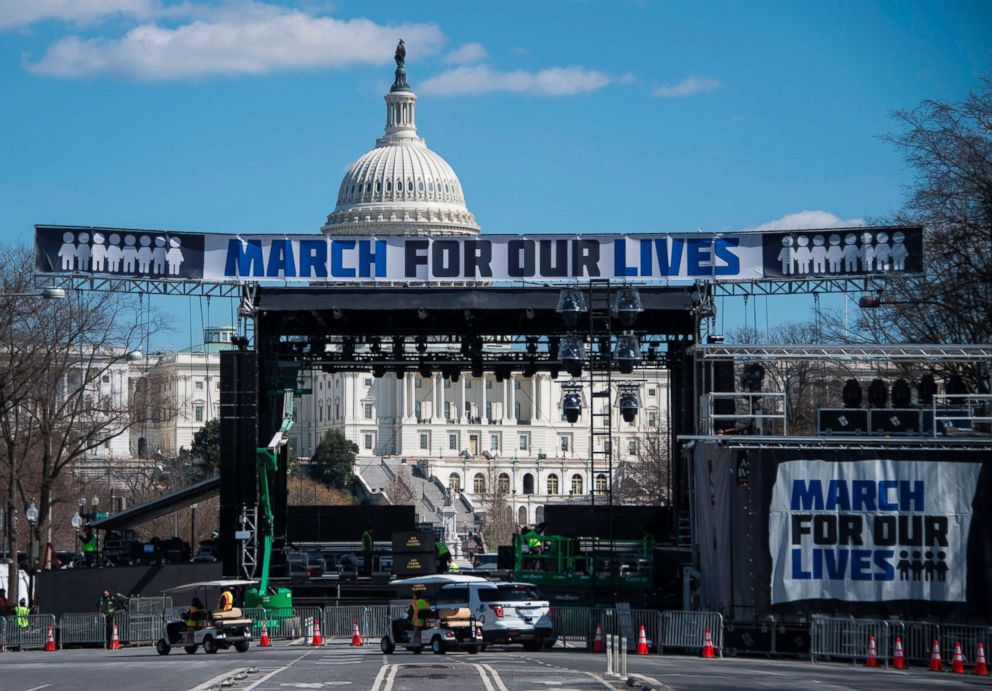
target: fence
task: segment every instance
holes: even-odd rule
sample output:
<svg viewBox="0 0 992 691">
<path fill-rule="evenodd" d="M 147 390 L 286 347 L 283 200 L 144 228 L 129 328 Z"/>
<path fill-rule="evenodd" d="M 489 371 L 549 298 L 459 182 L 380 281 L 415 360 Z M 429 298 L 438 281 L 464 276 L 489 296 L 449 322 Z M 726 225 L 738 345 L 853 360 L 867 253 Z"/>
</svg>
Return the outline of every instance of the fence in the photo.
<svg viewBox="0 0 992 691">
<path fill-rule="evenodd" d="M 114 614 L 113 623 L 117 625 L 120 642 L 124 644 L 139 645 L 145 643 L 153 643 L 163 636 L 165 619 L 165 613 L 161 612 L 154 614 L 137 614 L 121 611 Z"/>
<path fill-rule="evenodd" d="M 133 614 L 160 614 L 165 611 L 173 608 L 173 600 L 171 596 L 158 596 L 154 597 L 133 597 L 128 599 L 128 611 Z"/>
<path fill-rule="evenodd" d="M 567 647 L 569 643 L 577 644 L 582 647 L 588 647 L 594 635 L 595 623 L 593 614 L 596 610 L 580 607 L 565 607 L 553 606 L 551 615 L 553 630 L 559 640 Z"/>
<path fill-rule="evenodd" d="M 102 646 L 107 643 L 107 619 L 103 613 L 68 613 L 62 615 L 59 621 L 60 641 L 61 646 L 98 644 Z"/>
<path fill-rule="evenodd" d="M 940 639 L 940 627 L 937 623 L 927 622 L 903 621 L 888 622 L 892 631 L 893 647 L 895 636 L 899 636 L 903 647 L 904 656 L 907 661 L 914 661 L 924 663 L 929 662 L 932 650 L 932 641 Z"/>
<path fill-rule="evenodd" d="M 713 644 L 718 654 L 722 657 L 723 653 L 723 637 L 724 621 L 722 615 L 716 612 L 692 611 L 666 611 L 661 614 L 661 644 L 659 651 L 665 648 L 676 648 L 695 652 L 702 648 L 706 630 L 710 630 Z"/>
<path fill-rule="evenodd" d="M 817 658 L 844 659 L 856 660 L 866 658 L 870 637 L 874 635 L 878 658 L 888 664 L 892 647 L 891 628 L 888 621 L 873 619 L 856 619 L 820 616 L 812 617 L 811 628 L 811 661 L 816 662 Z"/>
<path fill-rule="evenodd" d="M 8 648 L 16 648 L 22 650 L 37 648 L 44 648 L 49 628 L 55 631 L 55 615 L 43 615 L 34 615 L 10 616 L 6 618 L 6 644 Z"/>
</svg>

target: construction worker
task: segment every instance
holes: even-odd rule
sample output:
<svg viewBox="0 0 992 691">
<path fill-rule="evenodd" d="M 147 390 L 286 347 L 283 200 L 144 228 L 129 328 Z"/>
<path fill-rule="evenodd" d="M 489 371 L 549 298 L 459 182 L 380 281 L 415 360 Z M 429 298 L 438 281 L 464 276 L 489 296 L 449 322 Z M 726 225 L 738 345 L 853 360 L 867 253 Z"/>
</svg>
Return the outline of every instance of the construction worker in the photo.
<svg viewBox="0 0 992 691">
<path fill-rule="evenodd" d="M 18 628 L 23 629 L 28 628 L 30 611 L 24 598 L 21 598 L 18 605 L 15 609 L 16 624 Z"/>
<path fill-rule="evenodd" d="M 449 566 L 449 573 L 455 574 L 460 572 L 460 568 L 457 561 L 451 560 Z"/>
<path fill-rule="evenodd" d="M 98 602 L 98 612 L 105 614 L 105 629 L 106 643 L 109 648 L 112 638 L 113 621 L 115 610 L 115 599 L 108 589 L 104 589 Z"/>
<path fill-rule="evenodd" d="M 187 612 L 186 623 L 187 628 L 191 630 L 196 630 L 202 627 L 207 615 L 206 609 L 198 597 L 194 597 L 192 600 Z"/>
<path fill-rule="evenodd" d="M 373 528 L 368 524 L 362 536 L 362 552 L 363 556 L 362 575 L 370 577 L 372 573 L 373 561 L 374 541 Z"/>
<path fill-rule="evenodd" d="M 435 543 L 437 555 L 437 573 L 440 574 L 447 573 L 452 559 L 449 549 L 443 540 L 437 540 Z"/>
<path fill-rule="evenodd" d="M 233 607 L 234 598 L 232 593 L 229 589 L 225 589 L 221 594 L 214 610 L 223 612 L 230 611 Z"/>
<path fill-rule="evenodd" d="M 0 588 L 0 617 L 7 616 L 8 612 L 9 604 L 6 593 L 6 591 L 4 588 Z"/>
<path fill-rule="evenodd" d="M 416 643 L 420 642 L 421 631 L 425 623 L 425 618 L 430 606 L 428 599 L 421 593 L 415 592 L 413 598 L 411 605 L 411 617 L 413 629 L 412 641 Z"/>
<path fill-rule="evenodd" d="M 81 539 L 81 547 L 85 562 L 86 567 L 92 567 L 96 565 L 96 561 L 98 542 L 97 536 L 93 531 L 92 526 L 88 525 L 84 528 L 84 533 Z"/>
</svg>

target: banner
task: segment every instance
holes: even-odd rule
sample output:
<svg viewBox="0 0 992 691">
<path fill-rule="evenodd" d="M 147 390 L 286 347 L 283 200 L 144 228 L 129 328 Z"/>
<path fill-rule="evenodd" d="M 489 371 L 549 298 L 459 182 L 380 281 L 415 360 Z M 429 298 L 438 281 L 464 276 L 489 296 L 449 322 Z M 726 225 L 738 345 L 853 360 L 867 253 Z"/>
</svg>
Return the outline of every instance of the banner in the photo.
<svg viewBox="0 0 992 691">
<path fill-rule="evenodd" d="M 831 462 L 816 460 L 796 460 L 779 463 L 771 498 L 768 523 L 768 545 L 771 555 L 771 604 L 810 599 L 832 599 L 865 603 L 896 600 L 960 602 L 967 600 L 968 546 L 981 463 L 874 460 Z"/>
<path fill-rule="evenodd" d="M 920 227 L 871 228 L 782 232 L 592 235 L 483 235 L 471 237 L 345 237 L 313 235 L 262 235 L 175 233 L 166 231 L 55 226 L 36 226 L 36 273 L 47 274 L 111 276 L 170 281 L 332 283 L 495 281 L 499 282 L 540 281 L 561 283 L 593 278 L 638 282 L 713 280 L 736 281 L 775 278 L 853 277 L 883 273 L 919 273 L 923 266 L 923 239 Z"/>
</svg>

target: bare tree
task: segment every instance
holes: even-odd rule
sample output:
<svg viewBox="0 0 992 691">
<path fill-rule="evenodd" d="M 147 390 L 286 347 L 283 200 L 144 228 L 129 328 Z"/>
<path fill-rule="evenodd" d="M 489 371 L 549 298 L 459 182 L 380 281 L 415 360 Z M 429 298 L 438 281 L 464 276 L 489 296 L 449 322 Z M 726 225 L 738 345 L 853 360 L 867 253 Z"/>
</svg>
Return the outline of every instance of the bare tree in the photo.
<svg viewBox="0 0 992 691">
<path fill-rule="evenodd" d="M 66 299 L 49 302 L 17 295 L 31 291 L 24 268 L 34 264 L 30 250 L 19 246 L 0 250 L 0 292 L 4 317 L 0 368 L 0 439 L 8 512 L 20 507 L 21 514 L 35 501 L 40 515 L 34 527 L 33 544 L 42 545 L 52 505 L 66 499 L 57 497 L 54 490 L 66 470 L 79 461 L 106 451 L 112 441 L 145 419 L 139 408 L 129 400 L 126 376 L 129 353 L 138 350 L 159 327 L 158 320 L 129 297 L 113 293 L 72 291 Z M 8 530 L 8 548 L 16 555 L 18 535 L 16 529 Z M 10 584 L 17 583 L 17 561 L 10 566 Z"/>
<path fill-rule="evenodd" d="M 647 428 L 638 438 L 635 459 L 620 463 L 620 472 L 615 492 L 621 502 L 626 504 L 656 506 L 671 505 L 672 461 L 671 434 L 666 420 L 652 428 Z"/>
<path fill-rule="evenodd" d="M 495 462 L 490 462 L 486 474 L 484 491 L 479 495 L 481 507 L 484 512 L 481 532 L 488 550 L 493 552 L 499 545 L 508 545 L 512 543 L 512 536 L 516 530 L 516 523 L 513 510 L 509 502 L 510 491 L 509 484 L 500 480 L 501 472 Z"/>
<path fill-rule="evenodd" d="M 401 466 L 397 470 L 387 486 L 386 492 L 391 504 L 396 505 L 413 505 L 415 502 L 415 494 L 408 480 L 410 472 L 407 467 Z"/>
</svg>

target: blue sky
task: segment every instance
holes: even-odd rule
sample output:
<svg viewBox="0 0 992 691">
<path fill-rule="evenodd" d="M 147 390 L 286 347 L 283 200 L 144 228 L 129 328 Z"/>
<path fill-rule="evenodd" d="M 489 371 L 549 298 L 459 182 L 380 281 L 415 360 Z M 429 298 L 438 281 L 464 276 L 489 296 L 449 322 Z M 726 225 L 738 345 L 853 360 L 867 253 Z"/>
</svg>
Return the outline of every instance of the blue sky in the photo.
<svg viewBox="0 0 992 691">
<path fill-rule="evenodd" d="M 888 113 L 926 99 L 959 100 L 992 70 L 992 3 L 857 2 L 717 3 L 552 1 L 527 3 L 161 1 L 157 0 L 0 0 L 0 232 L 6 241 L 29 243 L 35 222 L 234 232 L 316 232 L 332 207 L 343 171 L 380 136 L 396 38 L 407 40 L 409 81 L 418 94 L 418 125 L 429 146 L 447 159 L 459 174 L 468 204 L 486 233 L 726 230 L 772 225 L 813 225 L 887 217 L 900 208 L 910 176 L 897 152 L 879 136 L 895 129 Z M 161 342 L 181 347 L 189 341 L 188 304 L 172 302 L 183 326 Z M 230 310 L 214 302 L 209 319 L 216 322 Z M 801 304 L 774 314 L 804 319 Z"/>
</svg>

